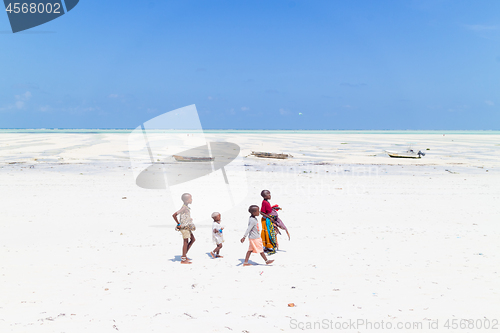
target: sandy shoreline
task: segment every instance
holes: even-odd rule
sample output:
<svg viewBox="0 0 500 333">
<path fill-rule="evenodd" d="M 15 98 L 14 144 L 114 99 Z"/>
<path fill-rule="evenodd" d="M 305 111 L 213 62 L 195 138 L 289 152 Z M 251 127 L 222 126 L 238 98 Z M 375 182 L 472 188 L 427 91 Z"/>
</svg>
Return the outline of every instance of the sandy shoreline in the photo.
<svg viewBox="0 0 500 333">
<path fill-rule="evenodd" d="M 421 134 L 349 134 L 341 135 L 319 134 L 246 134 L 205 134 L 207 140 L 228 141 L 238 144 L 242 150 L 242 155 L 246 156 L 253 150 L 257 150 L 291 153 L 295 158 L 289 162 L 293 164 L 304 162 L 322 162 L 348 164 L 432 165 L 459 165 L 483 167 L 499 166 L 500 162 L 498 158 L 500 149 L 499 135 Z M 5 133 L 0 136 L 0 163 L 13 162 L 53 162 L 76 163 L 129 160 L 127 142 L 128 134 L 57 134 Z M 428 153 L 425 158 L 417 160 L 388 159 L 385 150 L 404 150 L 411 143 L 415 149 Z M 153 134 L 152 139 L 155 135 L 161 137 L 161 134 Z"/>
<path fill-rule="evenodd" d="M 160 190 L 147 190 L 135 186 L 127 150 L 127 134 L 1 134 L 0 139 L 0 210 L 0 331 L 5 332 L 164 332 L 168 331 L 253 332 L 273 332 L 294 331 L 290 321 L 353 320 L 361 319 L 396 322 L 414 321 L 426 324 L 439 319 L 441 331 L 446 319 L 499 319 L 500 209 L 500 137 L 493 135 L 346 135 L 341 137 L 324 135 L 212 135 L 215 139 L 231 141 L 241 146 L 243 156 L 254 150 L 292 153 L 295 159 L 284 161 L 261 160 L 251 157 L 245 159 L 249 190 L 247 198 L 222 216 L 226 229 L 222 260 L 212 260 L 207 254 L 213 247 L 206 222 L 198 223 L 197 240 L 190 254 L 195 264 L 186 266 L 179 264 L 181 237 L 173 228 L 172 211 L 165 193 Z M 260 204 L 259 192 L 265 188 L 272 190 L 272 202 L 284 207 L 281 217 L 290 229 L 292 241 L 281 238 L 273 267 L 257 266 L 244 269 L 240 264 L 248 245 L 239 243 L 248 219 L 248 204 Z M 421 160 L 395 160 L 387 157 L 382 150 L 404 147 L 409 142 L 428 154 Z M 192 209 L 196 211 L 196 202 L 204 198 L 194 198 Z M 298 305 L 292 309 L 286 305 L 292 302 Z M 255 254 L 252 261 L 262 264 Z M 362 327 L 352 331 L 368 331 Z M 216 194 L 207 189 L 207 196 Z"/>
</svg>

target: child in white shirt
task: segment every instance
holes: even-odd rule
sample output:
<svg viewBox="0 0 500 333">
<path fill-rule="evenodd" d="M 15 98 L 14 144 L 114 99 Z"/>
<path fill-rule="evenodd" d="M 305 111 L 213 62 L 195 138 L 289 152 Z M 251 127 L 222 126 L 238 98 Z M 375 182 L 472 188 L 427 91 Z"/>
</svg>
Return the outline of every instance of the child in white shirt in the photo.
<svg viewBox="0 0 500 333">
<path fill-rule="evenodd" d="M 221 225 L 221 214 L 217 212 L 213 212 L 211 216 L 213 218 L 212 233 L 212 239 L 216 245 L 216 248 L 210 253 L 213 259 L 214 258 L 220 258 L 224 257 L 219 254 L 219 252 L 223 245 L 222 244 L 224 241 L 223 236 L 223 232 L 224 226 Z"/>
</svg>

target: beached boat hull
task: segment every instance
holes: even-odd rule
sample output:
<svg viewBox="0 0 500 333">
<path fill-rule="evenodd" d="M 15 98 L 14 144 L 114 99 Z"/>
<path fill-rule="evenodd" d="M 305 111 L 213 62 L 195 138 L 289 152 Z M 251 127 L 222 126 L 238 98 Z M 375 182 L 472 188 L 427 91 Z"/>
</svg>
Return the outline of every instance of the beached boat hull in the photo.
<svg viewBox="0 0 500 333">
<path fill-rule="evenodd" d="M 267 152 L 256 152 L 252 151 L 251 155 L 261 158 L 266 158 L 283 159 L 287 159 L 293 157 L 292 155 L 288 154 L 269 153 Z"/>
<path fill-rule="evenodd" d="M 173 155 L 176 161 L 183 162 L 210 162 L 214 161 L 214 157 L 192 157 L 176 155 Z"/>
<path fill-rule="evenodd" d="M 387 154 L 392 158 L 405 158 L 420 159 L 422 155 L 425 155 L 419 151 L 418 153 L 413 151 L 402 152 L 386 151 Z"/>
</svg>

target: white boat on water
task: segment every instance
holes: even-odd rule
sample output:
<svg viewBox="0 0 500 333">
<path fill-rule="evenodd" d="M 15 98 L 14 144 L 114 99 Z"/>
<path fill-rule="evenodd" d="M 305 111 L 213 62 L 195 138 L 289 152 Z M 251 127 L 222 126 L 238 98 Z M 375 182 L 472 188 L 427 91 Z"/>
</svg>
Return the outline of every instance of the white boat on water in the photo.
<svg viewBox="0 0 500 333">
<path fill-rule="evenodd" d="M 415 152 L 413 149 L 409 148 L 408 149 L 408 150 L 399 152 L 386 150 L 385 152 L 392 158 L 421 158 L 421 156 L 425 156 L 425 153 L 421 152 L 422 151 Z"/>
</svg>

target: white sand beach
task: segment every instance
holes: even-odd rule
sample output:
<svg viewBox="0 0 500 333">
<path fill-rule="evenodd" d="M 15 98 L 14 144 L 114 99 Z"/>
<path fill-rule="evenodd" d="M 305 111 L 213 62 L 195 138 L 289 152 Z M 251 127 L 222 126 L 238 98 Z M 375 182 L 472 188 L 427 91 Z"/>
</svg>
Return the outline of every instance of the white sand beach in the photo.
<svg viewBox="0 0 500 333">
<path fill-rule="evenodd" d="M 164 190 L 148 190 L 136 186 L 129 158 L 126 133 L 0 133 L 0 332 L 295 332 L 303 328 L 307 331 L 334 331 L 334 327 L 313 330 L 314 323 L 328 324 L 365 321 L 387 325 L 421 323 L 420 332 L 452 331 L 444 326 L 447 321 L 466 319 L 496 321 L 500 328 L 500 134 L 298 134 L 289 132 L 264 134 L 229 133 L 207 133 L 209 139 L 229 141 L 240 145 L 249 187 L 248 196 L 234 208 L 222 214 L 225 238 L 221 259 L 212 259 L 208 254 L 213 248 L 209 222 L 196 218 L 196 240 L 188 255 L 193 261 L 192 265 L 180 265 L 182 239 L 171 216 L 181 205 L 180 199 L 172 206 Z M 281 205 L 280 216 L 290 230 L 291 241 L 279 235 L 280 250 L 272 257 L 274 264 L 267 267 L 256 253 L 252 255 L 253 268 L 241 266 L 249 243 L 240 244 L 248 219 L 248 205 L 261 203 L 260 191 L 264 189 L 272 191 L 271 203 Z M 427 154 L 421 159 L 390 159 L 384 149 L 405 149 L 409 142 Z M 259 159 L 249 155 L 251 151 L 285 152 L 295 156 L 287 160 Z M 362 325 L 342 329 L 349 332 L 376 331 Z M 193 197 L 192 212 L 196 216 L 197 205 L 205 198 Z M 206 198 L 217 196 L 211 188 L 206 188 Z M 430 329 L 428 325 L 437 321 L 439 329 Z"/>
</svg>

